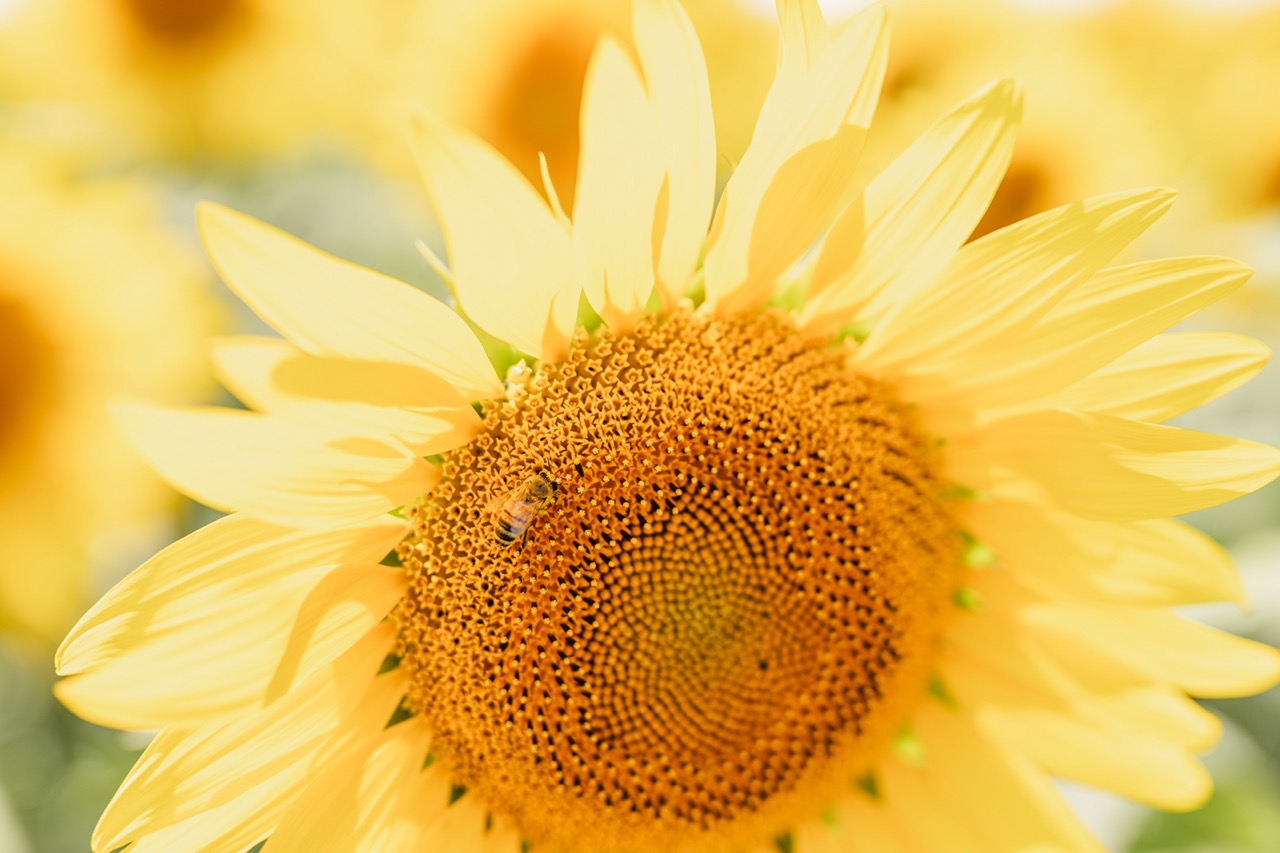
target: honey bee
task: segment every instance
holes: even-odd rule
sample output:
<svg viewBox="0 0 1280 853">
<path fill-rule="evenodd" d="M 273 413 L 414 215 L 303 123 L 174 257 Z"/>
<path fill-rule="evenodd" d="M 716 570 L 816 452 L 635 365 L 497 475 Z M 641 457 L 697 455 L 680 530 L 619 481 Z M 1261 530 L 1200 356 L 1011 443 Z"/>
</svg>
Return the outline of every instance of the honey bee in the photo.
<svg viewBox="0 0 1280 853">
<path fill-rule="evenodd" d="M 525 533 L 535 516 L 546 510 L 556 497 L 557 487 L 545 474 L 540 472 L 527 478 L 513 491 L 491 503 L 487 509 L 495 514 L 495 536 L 502 547 L 510 546 Z"/>
</svg>

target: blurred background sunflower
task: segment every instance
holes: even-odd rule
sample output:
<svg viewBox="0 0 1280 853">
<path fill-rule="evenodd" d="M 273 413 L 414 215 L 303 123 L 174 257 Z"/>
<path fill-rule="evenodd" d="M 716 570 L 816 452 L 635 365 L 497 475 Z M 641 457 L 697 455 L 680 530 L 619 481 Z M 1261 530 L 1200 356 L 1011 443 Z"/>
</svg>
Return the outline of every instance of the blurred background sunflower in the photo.
<svg viewBox="0 0 1280 853">
<path fill-rule="evenodd" d="M 627 0 L 331 0 L 0 0 L 0 542 L 0 851 L 83 851 L 97 816 L 146 741 L 93 727 L 68 715 L 50 695 L 52 648 L 87 604 L 155 548 L 211 520 L 149 476 L 110 423 L 108 400 L 123 396 L 162 402 L 215 402 L 203 352 L 208 333 L 262 331 L 216 283 L 193 239 L 193 202 L 211 198 L 266 219 L 335 254 L 404 279 L 443 298 L 447 290 L 413 248 L 419 238 L 439 251 L 441 239 L 412 173 L 403 116 L 419 103 L 482 135 L 535 181 L 544 166 L 566 207 L 572 206 L 582 82 L 592 47 L 600 33 L 626 34 Z M 993 77 L 1016 76 L 1025 90 L 1026 114 L 1012 166 L 979 233 L 1069 201 L 1132 185 L 1167 185 L 1180 190 L 1179 203 L 1137 249 L 1151 258 L 1201 249 L 1239 258 L 1258 270 L 1253 282 L 1195 319 L 1196 328 L 1226 328 L 1280 346 L 1280 111 L 1280 3 L 1263 0 L 890 0 L 894 37 L 885 89 L 864 162 L 876 172 L 945 109 Z M 1188 814 L 1157 814 L 1079 787 L 1070 797 L 1111 851 L 1272 853 L 1280 842 L 1280 692 L 1204 703 L 1227 724 L 1224 742 L 1207 758 L 1218 790 L 1205 808 Z M 776 28 L 771 0 L 686 0 L 707 56 L 714 103 L 721 184 L 744 152 L 775 66 Z M 1188 519 L 1229 546 L 1240 566 L 1250 605 L 1196 608 L 1191 615 L 1243 635 L 1280 645 L 1280 485 Z M 1280 444 L 1280 366 L 1272 365 L 1241 390 L 1178 421 L 1183 426 Z M 823 2 L 830 18 L 851 14 L 863 1 Z"/>
</svg>

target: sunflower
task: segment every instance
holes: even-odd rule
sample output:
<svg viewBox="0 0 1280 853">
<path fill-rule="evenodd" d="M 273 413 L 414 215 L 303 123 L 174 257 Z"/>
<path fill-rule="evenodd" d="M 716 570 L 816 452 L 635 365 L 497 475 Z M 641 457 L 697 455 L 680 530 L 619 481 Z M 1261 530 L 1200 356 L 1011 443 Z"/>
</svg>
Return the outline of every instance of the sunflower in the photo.
<svg viewBox="0 0 1280 853">
<path fill-rule="evenodd" d="M 351 0 L 332 0 L 323 4 L 283 0 L 25 0 L 0 25 L 0 75 L 11 100 L 69 103 L 105 120 L 128 149 L 176 159 L 270 153 L 296 147 L 308 137 L 327 135 L 360 140 L 367 120 L 360 106 L 368 101 L 366 68 L 376 66 L 377 50 L 363 50 L 362 45 L 377 44 L 378 19 Z"/>
<path fill-rule="evenodd" d="M 105 427 L 109 398 L 126 393 L 176 401 L 200 395 L 207 389 L 198 340 L 210 331 L 212 314 L 199 257 L 162 226 L 160 209 L 144 187 L 125 180 L 76 180 L 79 157 L 6 123 L 0 139 L 0 325 L 0 537 L 7 554 L 0 572 L 0 630 L 34 643 L 44 656 L 92 598 L 93 568 L 109 570 L 154 537 L 156 523 L 177 497 L 141 464 L 120 435 Z"/>
<path fill-rule="evenodd" d="M 230 514 L 162 551 L 93 607 L 59 650 L 60 698 L 103 726 L 161 730 L 102 817 L 94 850 L 404 850 L 990 851 L 1099 849 L 1059 800 L 1050 777 L 1074 778 L 1166 809 L 1194 808 L 1211 786 L 1194 754 L 1218 737 L 1218 722 L 1187 696 L 1239 696 L 1276 683 L 1276 651 L 1181 619 L 1170 606 L 1241 594 L 1229 561 L 1213 542 L 1169 517 L 1251 492 L 1280 472 L 1274 449 L 1160 423 L 1241 383 L 1265 358 L 1257 344 L 1232 335 L 1158 333 L 1243 282 L 1248 272 L 1232 260 L 1202 257 L 1107 265 L 1171 204 L 1165 189 L 1107 194 L 1053 210 L 967 243 L 1010 159 L 1021 99 L 1011 82 L 996 82 L 960 104 L 868 184 L 850 182 L 885 69 L 888 25 L 880 6 L 829 29 L 813 2 L 781 2 L 780 64 L 749 149 L 714 205 L 716 155 L 704 61 L 690 22 L 674 0 L 639 0 L 633 10 L 634 52 L 605 38 L 587 73 L 573 219 L 477 138 L 424 115 L 414 134 L 428 193 L 441 219 L 460 314 L 404 284 L 333 258 L 240 214 L 209 205 L 199 212 L 203 240 L 223 277 L 283 338 L 231 338 L 213 348 L 218 371 L 250 410 L 121 410 L 148 460 L 188 494 Z M 500 379 L 470 323 L 522 353 Z"/>
<path fill-rule="evenodd" d="M 1219 219 L 1243 219 L 1274 211 L 1280 203 L 1280 119 L 1274 111 L 1256 107 L 1270 97 L 1280 73 L 1280 10 L 1273 4 L 1235 4 L 1224 7 L 1135 0 L 1106 5 L 1081 22 L 1079 37 L 1094 44 L 1114 77 L 1144 100 L 1159 121 L 1162 134 L 1177 146 L 1180 163 L 1202 193 L 1209 216 Z M 1230 126 L 1232 133 L 1211 130 Z"/>
<path fill-rule="evenodd" d="M 435 2 L 421 4 L 411 26 L 404 27 L 393 53 L 402 58 L 402 72 L 394 83 L 403 92 L 386 100 L 390 110 L 399 102 L 428 105 L 436 115 L 481 137 L 537 184 L 544 163 L 567 208 L 572 206 L 580 139 L 579 119 L 584 79 L 596 42 L 604 35 L 620 38 L 629 28 L 629 1 L 613 0 L 585 3 L 574 0 L 530 0 L 517 4 L 496 0 L 477 0 L 467 3 Z M 753 121 L 770 82 L 777 28 L 739 3 L 722 0 L 693 0 L 685 5 L 702 44 L 716 106 L 716 138 L 722 166 L 738 160 L 745 149 Z M 385 161 L 405 159 L 399 133 L 388 136 L 396 145 Z"/>
<path fill-rule="evenodd" d="M 934 0 L 907 0 L 895 9 L 895 41 L 876 122 L 863 157 L 863 171 L 873 175 L 903 149 L 947 106 L 996 74 L 1014 74 L 1029 96 L 1012 162 L 974 236 L 979 236 L 1056 206 L 1133 182 L 1159 184 L 1185 176 L 1175 141 L 1180 133 L 1164 124 L 1162 110 L 1154 108 L 1157 73 L 1138 74 L 1139 61 L 1121 68 L 1114 60 L 1127 50 L 1123 38 L 1108 48 L 1098 32 L 1100 16 L 1096 9 L 1062 4 L 1027 11 L 1002 0 L 982 0 L 962 5 Z M 1126 139 L 1123 147 L 1114 146 L 1115 139 Z M 1144 20 L 1157 18 L 1149 8 Z M 1185 198 L 1178 212 L 1185 217 Z"/>
</svg>

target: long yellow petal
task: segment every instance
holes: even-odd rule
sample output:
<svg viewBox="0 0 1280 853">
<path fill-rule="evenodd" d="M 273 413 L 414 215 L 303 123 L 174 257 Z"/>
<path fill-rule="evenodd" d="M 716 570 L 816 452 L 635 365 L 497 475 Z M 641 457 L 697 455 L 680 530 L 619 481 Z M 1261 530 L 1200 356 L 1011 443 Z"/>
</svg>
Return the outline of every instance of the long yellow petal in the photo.
<svg viewBox="0 0 1280 853">
<path fill-rule="evenodd" d="M 965 350 L 1000 350 L 1000 342 L 1027 331 L 1073 288 L 1090 277 L 1160 216 L 1172 204 L 1173 195 L 1169 190 L 1149 189 L 1096 197 L 1038 215 L 991 233 L 960 248 L 949 265 L 932 281 L 919 286 L 894 305 L 876 325 L 856 356 L 856 362 L 880 373 L 930 375 Z"/>
<path fill-rule="evenodd" d="M 1115 605 L 1106 608 L 1058 604 L 1023 609 L 1021 622 L 1045 642 L 1045 648 L 1065 658 L 1077 654 L 1112 657 L 1144 674 L 1155 682 L 1175 685 L 1197 697 L 1230 697 L 1253 694 L 1274 686 L 1280 679 L 1280 652 L 1273 648 L 1196 623 L 1163 609 Z"/>
<path fill-rule="evenodd" d="M 904 838 L 881 803 L 873 801 L 856 791 L 852 791 L 832 807 L 833 822 L 829 825 L 826 821 L 809 821 L 797 828 L 793 834 L 795 853 L 930 853 L 921 849 L 911 840 Z"/>
<path fill-rule="evenodd" d="M 780 5 L 782 27 L 778 74 L 760 112 L 752 142 L 725 188 L 717 209 L 704 265 L 707 303 L 725 312 L 749 308 L 770 298 L 778 276 L 796 261 L 823 232 L 852 195 L 850 183 L 883 76 L 887 52 L 887 17 L 881 4 L 854 15 L 832 39 L 814 0 L 784 0 Z"/>
<path fill-rule="evenodd" d="M 222 511 L 242 511 L 261 519 L 290 526 L 311 526 L 354 523 L 379 516 L 429 491 L 439 479 L 439 470 L 422 459 L 405 455 L 405 449 L 375 441 L 353 441 L 340 445 L 302 423 L 283 418 L 215 408 L 177 410 L 133 405 L 117 409 L 120 418 L 141 454 L 170 483 L 193 498 Z"/>
<path fill-rule="evenodd" d="M 1258 489 L 1280 474 L 1280 450 L 1240 439 L 1086 413 L 1061 410 L 1021 415 L 996 422 L 948 444 L 947 473 L 959 484 L 991 491 L 995 497 L 1014 496 L 1028 479 L 1046 491 L 1062 508 L 1090 519 L 1129 521 L 1173 516 L 1225 502 Z"/>
<path fill-rule="evenodd" d="M 153 630 L 123 654 L 57 683 L 56 692 L 61 701 L 84 718 L 112 728 L 143 730 L 168 725 L 191 727 L 260 707 L 342 654 L 383 619 L 407 587 L 402 571 L 385 566 L 356 565 L 326 571 L 299 572 L 261 595 L 262 601 L 211 601 L 209 617 L 202 620 L 199 602 L 184 602 L 187 611 L 165 616 L 175 622 L 170 630 Z M 189 674 L 199 672 L 196 682 Z"/>
<path fill-rule="evenodd" d="M 240 608 L 253 609 L 249 622 L 270 618 L 280 603 L 280 589 L 292 597 L 293 612 L 318 578 L 317 572 L 346 562 L 377 562 L 405 536 L 407 523 L 390 517 L 343 528 L 299 530 L 282 527 L 237 514 L 217 520 L 169 545 L 118 583 L 83 616 L 66 636 L 54 659 L 59 674 L 66 675 L 99 666 L 142 645 L 161 640 L 193 623 L 216 622 L 221 616 L 238 621 Z M 300 584 L 290 581 L 299 574 L 306 581 Z M 221 629 L 229 636 L 233 633 L 229 624 Z"/>
<path fill-rule="evenodd" d="M 406 689 L 403 673 L 375 674 L 395 639 L 391 626 L 381 625 L 367 635 L 348 652 L 279 701 L 255 713 L 237 715 L 231 722 L 194 729 L 168 728 L 156 738 L 136 764 L 103 815 L 93 837 L 94 850 L 106 852 L 132 842 L 131 850 L 164 851 L 179 849 L 244 849 L 267 835 L 298 796 L 312 772 L 334 756 L 373 740 L 383 729 Z"/>
<path fill-rule="evenodd" d="M 1037 708 L 1070 716 L 1104 731 L 1127 729 L 1141 736 L 1157 738 L 1192 750 L 1202 750 L 1217 742 L 1222 730 L 1221 721 L 1192 701 L 1180 689 L 1145 672 L 1123 658 L 1094 647 L 1063 645 L 1062 639 L 1028 627 L 1045 607 L 1057 607 L 1055 600 L 1028 593 L 1010 574 L 989 570 L 974 578 L 985 602 L 981 617 L 968 619 L 949 637 L 957 652 L 944 668 L 947 682 L 968 708 L 990 704 Z M 1102 606 L 1096 611 L 1103 616 L 1114 611 Z M 1143 608 L 1150 613 L 1161 608 Z"/>
<path fill-rule="evenodd" d="M 1014 83 L 1005 80 L 988 86 L 929 129 L 910 148 L 869 184 L 859 199 L 835 221 L 816 259 L 800 324 L 830 332 L 854 320 L 860 311 L 877 315 L 904 290 L 932 277 L 947 264 L 981 218 L 1008 166 L 1021 113 L 1021 97 Z"/>
<path fill-rule="evenodd" d="M 472 407 L 448 381 L 419 367 L 399 363 L 312 356 L 293 352 L 287 343 L 252 337 L 230 337 L 214 340 L 210 349 L 217 374 L 225 378 L 228 388 L 256 408 L 319 427 L 323 431 L 382 440 L 392 439 L 413 455 L 426 456 L 450 450 L 468 442 L 480 430 L 480 419 Z"/>
<path fill-rule="evenodd" d="M 536 357 L 555 360 L 565 351 L 576 317 L 581 289 L 571 239 L 539 194 L 518 171 L 494 149 L 474 135 L 448 127 L 430 115 L 422 114 L 415 120 L 413 136 L 420 170 L 443 231 L 463 311 L 485 331 Z"/>
<path fill-rule="evenodd" d="M 303 354 L 301 350 L 285 339 L 256 335 L 230 335 L 211 338 L 208 343 L 210 363 L 217 380 L 247 408 L 261 412 L 271 412 L 282 404 L 271 380 L 276 366 L 291 358 Z"/>
<path fill-rule="evenodd" d="M 950 394 L 975 407 L 1026 406 L 1088 376 L 1178 321 L 1236 290 L 1252 273 L 1236 261 L 1208 256 L 1147 261 L 1103 270 L 1083 285 L 1070 291 L 1037 322 L 1020 335 L 1006 335 L 999 346 L 965 351 L 950 359 L 936 361 L 931 367 L 930 388 L 923 377 L 912 379 L 912 389 L 936 399 Z"/>
<path fill-rule="evenodd" d="M 1166 810 L 1190 810 L 1202 805 L 1211 792 L 1212 779 L 1202 765 L 1187 749 L 1125 728 L 1108 731 L 1093 728 L 1076 718 L 1042 711 L 988 708 L 980 712 L 988 726 L 999 733 L 1000 738 L 1030 756 L 1054 775 L 1114 792 L 1126 797 Z"/>
<path fill-rule="evenodd" d="M 290 808 L 264 848 L 264 853 L 309 853 L 320 850 L 338 850 L 356 853 L 450 849 L 435 844 L 435 827 L 446 809 L 450 785 L 448 774 L 439 763 L 422 771 L 429 746 L 429 732 L 413 720 L 387 730 L 364 749 L 350 751 L 327 767 L 307 784 L 304 792 Z"/>
<path fill-rule="evenodd" d="M 972 816 L 961 813 L 944 798 L 939 798 L 931 789 L 925 768 L 909 767 L 898 761 L 891 759 L 879 764 L 877 777 L 883 792 L 883 806 L 891 823 L 895 824 L 903 836 L 912 840 L 921 851 L 946 850 L 958 853 L 985 853 L 993 848 L 991 842 L 973 823 Z M 919 803 L 929 803 L 928 820 L 921 820 L 918 813 Z"/>
<path fill-rule="evenodd" d="M 520 837 L 499 815 L 492 815 L 485 806 L 474 797 L 464 796 L 449 807 L 436 827 L 436 849 L 474 853 L 519 853 L 523 849 Z"/>
<path fill-rule="evenodd" d="M 1041 649 L 1030 656 L 1009 653 L 1012 648 L 1027 645 L 1017 627 L 1005 631 L 1009 641 L 1003 648 L 983 647 L 982 653 L 992 659 L 980 662 L 977 655 L 961 652 L 945 670 L 946 684 L 972 712 L 993 741 L 1004 743 L 1041 763 L 1049 772 L 1103 787 L 1163 807 L 1192 808 L 1205 793 L 1208 776 L 1189 750 L 1203 749 L 1215 742 L 1222 728 L 1215 718 L 1184 697 L 1177 697 L 1166 687 L 1107 686 L 1105 694 L 1091 694 L 1069 679 Z M 1053 675 L 1051 690 L 1027 682 L 1027 663 Z M 1038 737 L 1066 741 L 1066 751 L 1082 751 L 1074 761 L 1056 746 L 1041 750 L 1033 743 Z M 1117 772 L 1116 764 L 1147 764 L 1135 772 Z"/>
<path fill-rule="evenodd" d="M 1079 518 L 1047 506 L 995 500 L 969 503 L 964 510 L 965 523 L 984 545 L 992 548 L 1000 564 L 1036 588 L 1053 592 L 1054 596 L 1094 601 L 1175 606 L 1223 600 L 1242 601 L 1245 592 L 1229 554 L 1209 537 L 1182 522 L 1165 518 L 1125 523 L 1102 522 Z"/>
<path fill-rule="evenodd" d="M 1155 423 L 1162 422 L 1206 403 L 1236 388 L 1258 373 L 1270 357 L 1269 348 L 1254 339 L 1230 333 L 1187 332 L 1160 335 L 1149 340 L 1082 380 L 1043 401 L 1043 405 L 1077 409 Z"/>
<path fill-rule="evenodd" d="M 226 283 L 268 323 L 301 348 L 312 354 L 395 361 L 422 367 L 445 378 L 470 400 L 500 396 L 503 389 L 477 338 L 455 312 L 436 299 L 404 283 L 356 265 L 337 259 L 257 220 L 215 204 L 203 203 L 198 210 L 199 231 L 210 257 Z"/>
<path fill-rule="evenodd" d="M 713 209 L 716 178 L 716 145 L 710 92 L 704 56 L 695 31 L 682 6 L 674 0 L 639 0 L 633 7 L 633 33 L 650 100 L 653 118 L 663 148 L 667 174 L 665 223 L 659 214 L 654 227 L 663 229 L 656 277 L 665 303 L 669 305 L 684 292 L 697 263 Z"/>
<path fill-rule="evenodd" d="M 913 718 L 911 726 L 923 745 L 930 791 L 938 799 L 948 803 L 954 812 L 966 816 L 990 842 L 989 850 L 1026 850 L 1047 849 L 1101 853 L 1102 847 L 1086 832 L 1050 781 L 1019 756 L 989 738 L 973 720 L 935 704 L 925 704 Z"/>
<path fill-rule="evenodd" d="M 581 153 L 574 207 L 574 240 L 584 265 L 583 290 L 588 300 L 609 326 L 624 332 L 644 310 L 655 281 L 655 213 L 666 170 L 644 83 L 631 61 L 617 44 L 606 37 L 599 42 L 588 69 L 583 96 L 581 131 Z"/>
</svg>

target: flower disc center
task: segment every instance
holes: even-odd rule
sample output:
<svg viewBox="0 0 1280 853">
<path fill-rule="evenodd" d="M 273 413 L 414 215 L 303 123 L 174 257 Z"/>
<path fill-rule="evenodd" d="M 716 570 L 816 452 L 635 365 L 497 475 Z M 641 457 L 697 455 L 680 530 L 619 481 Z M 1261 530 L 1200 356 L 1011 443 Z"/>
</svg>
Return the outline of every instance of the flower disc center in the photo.
<svg viewBox="0 0 1280 853">
<path fill-rule="evenodd" d="M 564 850 L 709 849 L 780 828 L 860 772 L 923 692 L 942 614 L 957 577 L 957 536 L 940 499 L 929 456 L 884 387 L 845 368 L 843 352 L 806 338 L 775 317 L 739 323 L 682 313 L 661 323 L 647 321 L 631 334 L 579 339 L 564 363 L 542 366 L 523 389 L 486 409 L 484 434 L 445 458 L 443 483 L 411 511 L 415 530 L 400 549 L 412 587 L 397 613 L 402 656 L 413 677 L 408 705 L 426 716 L 461 780 L 535 842 Z"/>
</svg>

